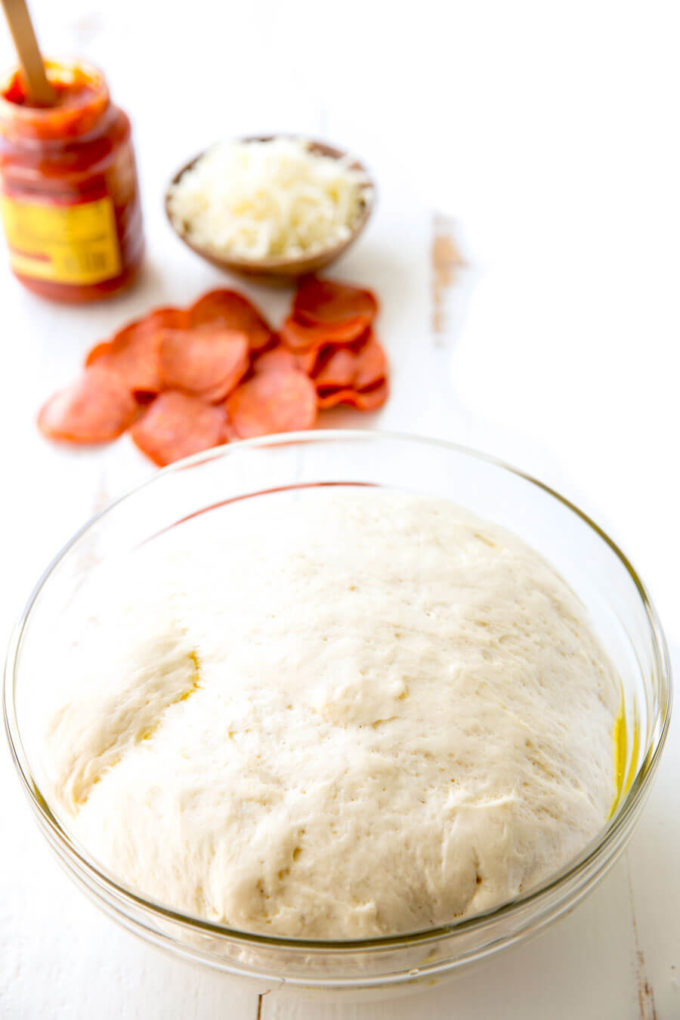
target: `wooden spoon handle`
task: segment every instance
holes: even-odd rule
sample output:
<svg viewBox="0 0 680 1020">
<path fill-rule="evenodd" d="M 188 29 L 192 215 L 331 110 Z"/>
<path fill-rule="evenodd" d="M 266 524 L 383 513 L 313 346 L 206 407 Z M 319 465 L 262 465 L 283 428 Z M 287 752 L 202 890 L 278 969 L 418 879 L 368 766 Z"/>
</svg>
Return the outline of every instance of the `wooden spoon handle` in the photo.
<svg viewBox="0 0 680 1020">
<path fill-rule="evenodd" d="M 28 105 L 48 106 L 55 103 L 56 95 L 47 78 L 44 65 L 26 3 L 26 0 L 1 0 L 13 39 L 25 81 Z"/>
</svg>

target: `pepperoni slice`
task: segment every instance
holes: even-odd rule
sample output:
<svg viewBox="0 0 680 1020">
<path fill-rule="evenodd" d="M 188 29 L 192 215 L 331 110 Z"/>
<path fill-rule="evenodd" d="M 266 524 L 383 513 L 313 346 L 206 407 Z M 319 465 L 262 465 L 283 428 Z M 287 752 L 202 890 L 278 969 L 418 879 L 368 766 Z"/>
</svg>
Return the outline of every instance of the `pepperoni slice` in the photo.
<svg viewBox="0 0 680 1020">
<path fill-rule="evenodd" d="M 356 374 L 354 381 L 354 387 L 360 391 L 365 390 L 385 379 L 387 375 L 387 359 L 384 349 L 371 330 L 369 331 L 368 338 L 365 344 L 357 353 Z"/>
<path fill-rule="evenodd" d="M 272 371 L 301 371 L 310 377 L 318 360 L 319 352 L 315 350 L 294 353 L 282 344 L 280 344 L 257 356 L 253 363 L 253 368 L 256 373 Z"/>
<path fill-rule="evenodd" d="M 298 321 L 315 325 L 335 325 L 339 323 L 347 323 L 352 320 L 360 320 L 367 327 L 378 312 L 377 300 L 371 291 L 336 281 L 309 276 L 302 279 L 294 299 L 293 308 L 293 315 Z"/>
<path fill-rule="evenodd" d="M 225 442 L 237 442 L 240 438 L 237 433 L 225 410 L 226 426 L 226 437 Z"/>
<path fill-rule="evenodd" d="M 145 330 L 143 322 L 136 322 L 119 331 L 112 341 L 97 345 L 89 352 L 85 363 L 88 367 L 96 364 L 101 369 L 123 381 L 130 391 L 137 393 L 158 393 L 161 387 L 159 371 L 159 339 L 156 335 Z"/>
<path fill-rule="evenodd" d="M 226 289 L 219 289 L 207 293 L 196 302 L 189 310 L 190 325 L 219 324 L 247 334 L 251 350 L 255 352 L 262 350 L 271 344 L 274 339 L 273 331 L 254 305 L 242 295 L 234 291 Z"/>
<path fill-rule="evenodd" d="M 382 380 L 376 385 L 366 390 L 360 391 L 348 388 L 344 389 L 333 389 L 325 388 L 320 390 L 318 394 L 318 408 L 327 409 L 340 404 L 347 404 L 361 411 L 375 410 L 384 404 L 389 394 L 389 387 L 386 380 Z"/>
<path fill-rule="evenodd" d="M 163 307 L 152 310 L 142 321 L 147 329 L 151 332 L 163 329 L 175 329 L 188 328 L 189 322 L 189 315 L 186 310 L 173 307 Z"/>
<path fill-rule="evenodd" d="M 331 387 L 353 387 L 357 371 L 358 356 L 347 349 L 340 348 L 332 352 L 319 370 L 314 372 L 314 380 L 318 388 Z"/>
<path fill-rule="evenodd" d="M 336 348 L 332 346 L 326 346 L 319 351 L 317 362 L 312 374 L 318 389 L 352 389 L 356 391 L 362 391 L 373 386 L 385 378 L 387 373 L 387 360 L 383 347 L 369 328 L 360 342 L 356 342 L 348 347 Z"/>
<path fill-rule="evenodd" d="M 200 396 L 209 403 L 221 402 L 236 386 L 249 368 L 249 342 L 246 334 L 221 326 L 205 325 L 189 330 L 163 330 L 161 334 L 160 353 L 160 373 L 163 386 L 170 389 L 178 389 Z"/>
<path fill-rule="evenodd" d="M 325 410 L 344 403 L 353 404 L 356 394 L 354 390 L 350 388 L 345 388 L 329 387 L 319 391 L 317 397 L 317 405 L 320 410 Z"/>
<path fill-rule="evenodd" d="M 162 386 L 159 361 L 161 332 L 164 328 L 181 328 L 187 325 L 187 315 L 183 310 L 174 308 L 161 308 L 152 312 L 143 319 L 131 323 L 116 334 L 110 342 L 99 344 L 90 351 L 86 359 L 86 367 L 95 364 L 121 378 L 135 394 L 154 394 L 159 392 Z"/>
<path fill-rule="evenodd" d="M 354 398 L 350 403 L 361 411 L 371 411 L 380 408 L 386 401 L 389 395 L 389 384 L 386 378 L 376 384 L 364 390 L 355 391 Z"/>
<path fill-rule="evenodd" d="M 227 411 L 231 422 L 241 439 L 273 433 L 308 429 L 314 426 L 317 415 L 317 399 L 315 385 L 304 373 L 297 371 L 283 372 L 266 372 L 256 375 L 250 380 L 240 385 L 227 400 Z"/>
<path fill-rule="evenodd" d="M 315 348 L 305 351 L 298 351 L 295 356 L 299 369 L 309 376 L 312 376 L 323 349 L 321 348 Z"/>
<path fill-rule="evenodd" d="M 87 444 L 107 442 L 118 437 L 132 424 L 138 411 L 138 406 L 127 385 L 117 376 L 96 368 L 86 368 L 73 384 L 52 396 L 38 414 L 38 426 L 43 434 L 51 439 Z"/>
<path fill-rule="evenodd" d="M 269 350 L 258 356 L 254 362 L 253 366 L 255 373 L 276 372 L 284 372 L 297 371 L 300 366 L 298 357 L 285 347 L 281 345 Z"/>
<path fill-rule="evenodd" d="M 325 324 L 313 324 L 298 321 L 294 316 L 288 316 L 281 327 L 280 333 L 282 341 L 292 350 L 298 352 L 318 349 L 325 344 L 342 344 L 349 343 L 359 338 L 366 329 L 368 323 L 361 317 L 357 317 L 337 323 Z"/>
<path fill-rule="evenodd" d="M 131 429 L 131 436 L 137 447 L 159 466 L 164 466 L 182 458 L 224 443 L 228 438 L 226 413 L 222 406 L 213 406 L 194 396 L 190 396 L 175 390 L 168 390 L 158 396 Z"/>
</svg>

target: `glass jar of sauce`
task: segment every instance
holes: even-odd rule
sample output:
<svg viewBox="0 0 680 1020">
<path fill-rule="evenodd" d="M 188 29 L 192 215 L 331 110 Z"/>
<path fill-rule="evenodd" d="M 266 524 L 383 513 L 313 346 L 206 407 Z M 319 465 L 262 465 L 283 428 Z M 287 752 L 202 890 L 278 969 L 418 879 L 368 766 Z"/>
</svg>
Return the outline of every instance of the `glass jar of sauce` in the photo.
<svg viewBox="0 0 680 1020">
<path fill-rule="evenodd" d="M 46 73 L 56 93 L 56 102 L 48 107 L 29 106 L 20 71 L 15 70 L 0 85 L 0 214 L 8 243 L 10 264 L 15 275 L 28 289 L 48 299 L 76 303 L 95 300 L 118 292 L 133 282 L 141 264 L 143 252 L 142 218 L 129 117 L 111 102 L 106 81 L 99 69 L 83 64 L 47 62 Z"/>
</svg>

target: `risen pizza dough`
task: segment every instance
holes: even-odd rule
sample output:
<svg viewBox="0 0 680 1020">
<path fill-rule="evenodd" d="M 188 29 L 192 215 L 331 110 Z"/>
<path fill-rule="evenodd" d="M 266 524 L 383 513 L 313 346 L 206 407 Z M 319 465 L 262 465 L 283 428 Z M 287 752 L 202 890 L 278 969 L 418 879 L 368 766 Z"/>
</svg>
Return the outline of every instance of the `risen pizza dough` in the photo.
<svg viewBox="0 0 680 1020">
<path fill-rule="evenodd" d="M 582 849 L 604 824 L 615 796 L 613 730 L 621 688 L 578 599 L 547 563 L 513 536 L 444 502 L 368 489 L 320 489 L 277 500 L 267 496 L 207 515 L 120 561 L 82 596 L 91 620 L 86 635 L 69 653 L 47 737 L 54 794 L 83 846 L 122 881 L 161 903 L 242 929 L 313 938 L 361 937 L 424 928 L 487 909 L 546 879 Z"/>
</svg>

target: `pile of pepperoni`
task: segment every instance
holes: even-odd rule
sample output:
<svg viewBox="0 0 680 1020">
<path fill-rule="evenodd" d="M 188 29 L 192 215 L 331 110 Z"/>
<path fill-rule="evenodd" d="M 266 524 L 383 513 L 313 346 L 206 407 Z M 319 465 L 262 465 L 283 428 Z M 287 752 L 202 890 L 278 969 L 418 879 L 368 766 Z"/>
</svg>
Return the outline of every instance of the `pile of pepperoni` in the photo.
<svg viewBox="0 0 680 1020">
<path fill-rule="evenodd" d="M 257 308 L 237 291 L 222 289 L 209 292 L 187 309 L 160 308 L 120 330 L 111 340 L 97 345 L 88 353 L 82 375 L 70 386 L 51 397 L 39 413 L 38 425 L 44 435 L 53 440 L 82 444 L 110 442 L 128 430 L 137 447 L 159 466 L 230 441 L 273 433 L 314 428 L 319 410 L 344 403 L 365 411 L 378 409 L 388 396 L 387 360 L 372 327 L 379 306 L 371 291 L 311 276 L 300 282 L 290 314 L 276 335 Z"/>
</svg>

